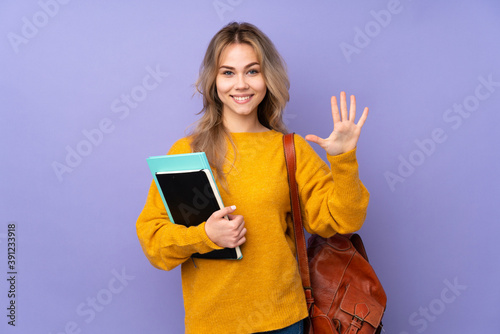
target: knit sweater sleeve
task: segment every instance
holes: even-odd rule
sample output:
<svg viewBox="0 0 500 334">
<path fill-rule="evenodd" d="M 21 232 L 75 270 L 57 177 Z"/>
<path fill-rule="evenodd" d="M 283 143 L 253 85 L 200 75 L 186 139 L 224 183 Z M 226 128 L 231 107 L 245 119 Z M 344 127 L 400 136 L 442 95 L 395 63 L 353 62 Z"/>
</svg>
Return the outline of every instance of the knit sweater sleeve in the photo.
<svg viewBox="0 0 500 334">
<path fill-rule="evenodd" d="M 369 193 L 359 178 L 356 154 L 356 149 L 336 156 L 327 155 L 331 168 L 325 163 L 302 137 L 295 135 L 297 163 L 297 180 L 302 211 L 304 227 L 310 233 L 318 234 L 324 237 L 329 237 L 337 233 L 345 234 L 354 232 L 360 229 L 365 219 L 369 198 Z"/>
<path fill-rule="evenodd" d="M 193 253 L 206 253 L 215 249 L 222 249 L 209 239 L 205 231 L 205 222 L 197 226 L 188 228 L 182 225 L 175 224 L 170 221 L 161 197 L 153 180 L 149 190 L 145 205 L 136 223 L 136 228 L 139 240 L 143 250 L 146 256 L 154 267 L 165 270 L 170 270 L 189 259 Z M 168 154 L 173 154 L 190 153 L 189 143 L 185 139 L 181 139 L 173 145 Z"/>
</svg>

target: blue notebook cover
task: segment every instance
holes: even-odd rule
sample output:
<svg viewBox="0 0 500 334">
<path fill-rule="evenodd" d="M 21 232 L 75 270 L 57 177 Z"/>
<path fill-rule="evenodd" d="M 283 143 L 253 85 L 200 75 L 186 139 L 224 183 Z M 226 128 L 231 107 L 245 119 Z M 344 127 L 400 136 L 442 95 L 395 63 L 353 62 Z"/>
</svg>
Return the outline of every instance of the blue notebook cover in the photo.
<svg viewBox="0 0 500 334">
<path fill-rule="evenodd" d="M 196 152 L 198 153 L 193 153 L 170 155 L 154 156 L 147 159 L 147 162 L 156 184 L 157 188 L 160 190 L 161 188 L 155 173 L 162 172 L 170 172 L 188 170 L 195 170 L 208 169 L 215 184 L 215 179 L 213 175 L 208 161 L 204 152 Z M 168 214 L 171 221 L 174 222 L 173 218 L 167 204 L 162 191 L 159 191 Z"/>
<path fill-rule="evenodd" d="M 179 215 L 179 202 L 180 198 L 184 198 L 185 203 L 192 202 L 189 187 L 184 187 L 184 183 L 178 183 L 182 177 L 188 183 L 195 182 L 196 186 L 193 188 L 198 188 L 199 177 L 205 178 L 205 186 L 211 188 L 213 192 L 211 197 L 218 197 L 219 200 L 211 199 L 216 202 L 211 205 L 214 211 L 224 207 L 212 172 L 206 156 L 204 152 L 170 155 L 157 156 L 148 158 L 147 162 L 156 184 L 169 217 L 170 221 L 176 223 L 174 216 L 178 218 L 191 216 L 189 210 Z M 193 253 L 193 257 L 221 259 L 241 259 L 241 251 L 238 246 L 236 249 L 226 249 L 218 250 L 205 254 Z M 200 223 L 208 218 L 212 211 L 196 214 L 194 220 L 199 220 L 195 225 Z M 168 193 L 169 198 L 175 212 L 171 212 L 164 193 Z M 189 219 L 181 219 L 182 225 L 191 226 Z M 168 182 L 172 182 L 170 188 L 164 188 Z M 194 171 L 205 171 L 202 176 Z M 173 173 L 168 176 L 163 173 Z M 211 209 L 204 208 L 205 212 Z M 189 175 L 194 175 L 192 180 Z M 198 207 L 192 210 L 201 209 Z"/>
</svg>

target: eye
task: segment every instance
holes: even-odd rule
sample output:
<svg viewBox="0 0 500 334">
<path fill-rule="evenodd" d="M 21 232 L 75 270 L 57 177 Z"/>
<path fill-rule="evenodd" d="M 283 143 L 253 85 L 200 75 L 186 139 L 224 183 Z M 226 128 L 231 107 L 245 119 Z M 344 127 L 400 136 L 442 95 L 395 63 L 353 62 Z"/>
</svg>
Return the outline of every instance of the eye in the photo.
<svg viewBox="0 0 500 334">
<path fill-rule="evenodd" d="M 227 71 L 223 71 L 222 74 L 228 76 L 232 75 L 234 73 L 232 71 L 226 70 Z"/>
<path fill-rule="evenodd" d="M 252 75 L 257 74 L 260 72 L 256 69 L 252 69 L 247 72 Z"/>
</svg>

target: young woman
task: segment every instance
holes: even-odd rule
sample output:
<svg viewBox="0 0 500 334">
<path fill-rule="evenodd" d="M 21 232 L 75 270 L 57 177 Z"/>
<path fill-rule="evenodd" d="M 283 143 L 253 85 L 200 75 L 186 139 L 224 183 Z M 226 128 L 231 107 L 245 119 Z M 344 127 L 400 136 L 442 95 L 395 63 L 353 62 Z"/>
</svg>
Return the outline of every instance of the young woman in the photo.
<svg viewBox="0 0 500 334">
<path fill-rule="evenodd" d="M 155 184 L 151 185 L 145 206 L 137 222 L 137 232 L 144 251 L 151 263 L 159 269 L 170 270 L 181 264 L 186 333 L 302 333 L 302 321 L 308 314 L 296 260 L 289 191 L 282 139 L 286 129 L 281 117 L 288 98 L 289 83 L 283 60 L 268 37 L 253 25 L 246 23 L 231 23 L 218 32 L 210 42 L 200 72 L 196 87 L 203 97 L 202 115 L 191 135 L 179 140 L 171 147 L 169 154 L 205 151 L 214 172 L 223 201 L 228 207 L 213 213 L 207 221 L 199 226 L 187 228 L 170 222 Z M 355 98 L 351 95 L 349 112 L 345 93 L 340 94 L 340 111 L 336 97 L 332 97 L 331 102 L 334 127 L 329 137 L 325 139 L 310 134 L 304 138 L 319 145 L 326 150 L 330 168 L 301 136 L 295 135 L 297 163 L 296 177 L 298 182 L 305 227 L 308 232 L 328 237 L 336 233 L 347 233 L 359 230 L 365 218 L 369 194 L 359 179 L 356 157 L 356 145 L 368 112 L 366 107 L 357 124 Z M 240 246 L 243 256 L 242 260 L 217 260 L 201 259 L 189 260 L 193 252 L 204 253 L 217 249 Z"/>
</svg>

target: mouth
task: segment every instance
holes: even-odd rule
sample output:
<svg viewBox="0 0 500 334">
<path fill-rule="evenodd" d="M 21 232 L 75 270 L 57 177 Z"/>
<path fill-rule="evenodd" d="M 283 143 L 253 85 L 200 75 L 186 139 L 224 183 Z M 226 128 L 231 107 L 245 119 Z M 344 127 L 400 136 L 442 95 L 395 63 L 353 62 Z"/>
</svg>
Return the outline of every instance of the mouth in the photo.
<svg viewBox="0 0 500 334">
<path fill-rule="evenodd" d="M 245 95 L 239 96 L 231 95 L 231 96 L 236 103 L 238 103 L 242 104 L 247 102 L 250 101 L 253 96 L 254 95 Z"/>
</svg>

